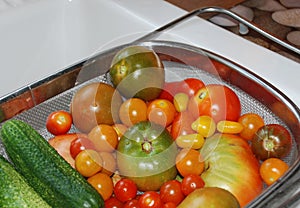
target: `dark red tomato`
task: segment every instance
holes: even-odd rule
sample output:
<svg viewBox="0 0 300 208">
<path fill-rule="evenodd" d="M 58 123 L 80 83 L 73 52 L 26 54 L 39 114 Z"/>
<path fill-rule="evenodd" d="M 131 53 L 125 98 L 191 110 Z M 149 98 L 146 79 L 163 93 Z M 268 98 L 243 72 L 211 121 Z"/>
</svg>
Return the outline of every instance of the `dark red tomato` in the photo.
<svg viewBox="0 0 300 208">
<path fill-rule="evenodd" d="M 165 82 L 164 86 L 159 96 L 160 99 L 166 99 L 172 102 L 173 102 L 173 98 L 174 96 L 177 92 L 178 84 L 180 82 Z"/>
<path fill-rule="evenodd" d="M 163 203 L 171 202 L 177 205 L 183 200 L 185 196 L 184 195 L 182 192 L 181 188 L 181 184 L 179 181 L 175 180 L 171 180 L 166 182 L 161 186 L 160 191 L 161 201 L 162 199 Z"/>
<path fill-rule="evenodd" d="M 286 156 L 290 153 L 292 146 L 292 140 L 291 136 L 289 132 L 286 128 L 281 125 L 277 124 L 267 124 L 260 128 L 255 134 L 252 140 L 252 144 L 251 145 L 253 153 L 255 154 L 257 158 L 261 160 L 265 160 L 272 157 L 278 158 L 282 158 Z"/>
<path fill-rule="evenodd" d="M 117 199 L 118 198 L 112 197 L 108 199 L 105 201 L 105 208 L 123 208 L 124 206 L 124 204 Z"/>
<path fill-rule="evenodd" d="M 176 208 L 177 207 L 176 204 L 175 204 L 171 202 L 168 202 L 164 204 L 162 208 Z"/>
<path fill-rule="evenodd" d="M 70 145 L 70 153 L 72 157 L 73 158 L 75 159 L 78 154 L 83 150 L 87 149 L 91 149 L 96 150 L 95 146 L 94 146 L 93 142 L 86 137 L 81 136 L 73 140 Z"/>
<path fill-rule="evenodd" d="M 127 201 L 124 206 L 123 208 L 139 208 L 138 201 L 137 199 L 133 199 L 128 201 Z"/>
<path fill-rule="evenodd" d="M 184 93 L 188 95 L 190 97 L 194 96 L 198 91 L 200 89 L 206 85 L 200 80 L 195 78 L 188 78 L 178 83 L 178 92 Z"/>
<path fill-rule="evenodd" d="M 47 118 L 46 123 L 46 127 L 49 132 L 54 135 L 59 135 L 66 134 L 70 129 L 72 125 L 72 117 L 70 113 L 62 110 L 58 111 L 56 111 L 51 113 Z"/>
<path fill-rule="evenodd" d="M 204 187 L 205 183 L 201 177 L 200 175 L 194 174 L 190 174 L 186 176 L 182 179 L 181 186 L 182 193 L 186 196 L 195 190 L 195 189 L 202 188 Z"/>
<path fill-rule="evenodd" d="M 114 189 L 114 193 L 117 199 L 121 201 L 121 202 L 125 202 L 135 198 L 137 194 L 138 188 L 137 190 L 137 185 L 131 180 L 126 178 L 122 178 L 122 179 L 118 181 L 115 185 Z"/>
<path fill-rule="evenodd" d="M 196 132 L 191 127 L 194 120 L 192 115 L 187 111 L 183 111 L 183 112 L 178 113 L 175 117 L 172 124 L 171 130 L 171 134 L 174 140 L 179 136 L 182 135 L 186 135 L 191 134 Z"/>
<path fill-rule="evenodd" d="M 141 195 L 138 201 L 138 204 L 140 208 L 161 208 L 163 205 L 163 203 L 161 199 L 159 194 L 157 192 L 153 191 L 147 191 L 143 194 Z"/>
<path fill-rule="evenodd" d="M 218 84 L 210 84 L 202 88 L 191 98 L 189 102 L 188 109 L 192 114 L 196 118 L 203 115 L 211 116 L 216 122 L 223 120 L 237 121 L 240 116 L 241 112 L 241 106 L 239 98 L 233 90 L 226 86 Z"/>
</svg>

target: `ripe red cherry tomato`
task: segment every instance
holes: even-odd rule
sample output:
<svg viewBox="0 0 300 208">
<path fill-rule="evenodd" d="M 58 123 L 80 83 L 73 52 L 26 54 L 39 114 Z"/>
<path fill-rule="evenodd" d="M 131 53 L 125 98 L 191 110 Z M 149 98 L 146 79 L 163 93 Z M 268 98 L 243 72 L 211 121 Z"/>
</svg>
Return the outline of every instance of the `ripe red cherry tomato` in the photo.
<svg viewBox="0 0 300 208">
<path fill-rule="evenodd" d="M 136 184 L 131 180 L 130 179 L 122 178 L 122 179 L 118 181 L 115 185 L 114 189 L 114 193 L 117 199 L 121 201 L 121 202 L 125 202 L 135 198 L 137 194 L 138 189 L 137 188 Z"/>
<path fill-rule="evenodd" d="M 80 136 L 72 141 L 70 145 L 70 153 L 72 157 L 73 158 L 75 159 L 78 154 L 82 151 L 86 149 L 91 149 L 96 150 L 95 146 L 94 146 L 93 142 L 86 137 Z"/>
<path fill-rule="evenodd" d="M 161 201 L 162 199 L 163 203 L 172 202 L 176 205 L 178 205 L 184 198 L 185 197 L 181 189 L 181 184 L 179 181 L 175 180 L 171 180 L 166 182 L 161 186 L 160 191 Z"/>
<path fill-rule="evenodd" d="M 122 208 L 124 207 L 123 203 L 118 200 L 118 199 L 114 197 L 111 197 L 105 201 L 105 208 Z"/>
<path fill-rule="evenodd" d="M 134 199 L 130 200 L 125 203 L 123 208 L 139 208 L 138 204 L 138 200 L 137 199 Z"/>
<path fill-rule="evenodd" d="M 200 89 L 206 85 L 200 80 L 195 78 L 188 78 L 178 83 L 178 92 L 181 92 L 186 94 L 190 97 L 194 96 L 198 91 Z"/>
<path fill-rule="evenodd" d="M 204 187 L 205 183 L 203 180 L 200 175 L 194 174 L 190 174 L 186 176 L 182 179 L 181 186 L 182 193 L 186 196 L 196 189 Z"/>
<path fill-rule="evenodd" d="M 70 113 L 65 111 L 59 110 L 61 111 L 56 111 L 51 113 L 47 118 L 46 123 L 46 127 L 49 132 L 54 135 L 59 135 L 66 134 L 70 129 L 72 125 L 72 117 Z"/>
<path fill-rule="evenodd" d="M 140 197 L 138 203 L 140 208 L 160 208 L 164 205 L 163 204 L 161 200 L 160 196 L 157 192 L 153 191 L 147 191 L 145 192 Z"/>
</svg>

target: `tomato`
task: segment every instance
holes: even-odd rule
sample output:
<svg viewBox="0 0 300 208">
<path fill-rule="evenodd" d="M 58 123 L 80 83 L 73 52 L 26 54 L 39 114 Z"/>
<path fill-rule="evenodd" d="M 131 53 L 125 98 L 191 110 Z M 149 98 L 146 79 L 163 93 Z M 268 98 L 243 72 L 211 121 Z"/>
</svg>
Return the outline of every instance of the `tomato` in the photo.
<svg viewBox="0 0 300 208">
<path fill-rule="evenodd" d="M 191 128 L 203 136 L 206 137 L 212 136 L 215 133 L 216 129 L 216 124 L 214 120 L 209 116 L 204 116 L 206 115 L 198 117 L 191 125 Z"/>
<path fill-rule="evenodd" d="M 162 90 L 158 98 L 161 99 L 166 99 L 172 102 L 173 102 L 173 98 L 174 96 L 177 92 L 178 84 L 180 82 L 165 82 Z"/>
<path fill-rule="evenodd" d="M 178 205 L 184 198 L 185 197 L 181 190 L 181 184 L 179 181 L 175 180 L 171 180 L 166 182 L 161 186 L 160 191 L 160 196 L 163 203 L 171 202 L 175 204 L 176 205 Z"/>
<path fill-rule="evenodd" d="M 154 122 L 161 125 L 165 127 L 169 126 L 173 121 L 176 114 L 176 111 L 174 106 L 173 103 L 165 99 L 156 99 L 154 100 L 148 104 L 147 111 L 147 117 L 149 121 Z"/>
<path fill-rule="evenodd" d="M 265 124 L 263 119 L 260 115 L 253 113 L 248 113 L 241 115 L 240 118 L 239 117 L 238 122 L 242 124 L 244 128 L 243 129 L 240 133 L 239 135 L 243 138 L 251 141 L 257 130 L 263 126 Z"/>
<path fill-rule="evenodd" d="M 93 143 L 97 151 L 102 152 L 102 151 L 107 152 L 112 152 L 116 149 L 118 142 L 118 137 L 117 133 L 113 127 L 109 125 L 105 124 L 100 124 L 96 126 L 89 132 L 88 137 Z"/>
<path fill-rule="evenodd" d="M 260 167 L 260 174 L 263 180 L 267 185 L 271 185 L 275 182 L 281 177 L 282 177 L 289 167 L 287 163 L 286 164 L 283 160 L 276 158 L 269 158 L 262 162 L 262 163 Z"/>
<path fill-rule="evenodd" d="M 232 121 L 222 120 L 217 123 L 217 128 L 218 132 L 222 133 L 237 134 L 241 133 L 243 129 L 244 128 L 242 124 L 236 121 Z"/>
<path fill-rule="evenodd" d="M 128 129 L 120 140 L 117 149 L 117 164 L 120 175 L 133 180 L 137 184 L 139 191 L 157 191 L 163 183 L 176 177 L 177 173 L 175 165 L 175 159 L 177 152 L 177 147 L 168 131 L 163 127 L 161 125 L 145 121 L 136 124 Z"/>
<path fill-rule="evenodd" d="M 171 202 L 168 202 L 164 204 L 162 208 L 176 208 L 177 207 L 176 204 L 175 204 Z"/>
<path fill-rule="evenodd" d="M 127 126 L 131 126 L 141 121 L 143 121 L 147 120 L 147 106 L 145 102 L 141 99 L 137 98 L 131 98 L 127 100 L 121 105 L 121 106 L 119 110 L 119 116 L 122 123 Z"/>
<path fill-rule="evenodd" d="M 181 112 L 186 110 L 187 109 L 188 101 L 189 103 L 189 98 L 187 94 L 183 93 L 179 93 L 175 94 L 173 101 L 174 105 L 174 106 L 177 112 Z"/>
<path fill-rule="evenodd" d="M 183 112 L 178 113 L 175 117 L 172 124 L 171 130 L 171 134 L 174 140 L 179 136 L 182 135 L 186 135 L 195 133 L 196 132 L 192 129 L 191 124 L 192 124 L 194 120 L 191 114 L 187 111 L 183 111 Z"/>
<path fill-rule="evenodd" d="M 240 116 L 241 110 L 241 106 L 240 101 L 237 95 L 233 90 L 228 87 L 224 85 L 216 84 L 209 84 L 202 88 L 191 98 L 189 102 L 188 109 L 196 119 L 199 116 L 206 115 L 212 117 L 216 123 L 221 120 L 226 120 L 237 121 Z"/>
<path fill-rule="evenodd" d="M 176 138 L 175 143 L 176 141 L 177 146 L 181 148 L 185 148 L 200 149 L 203 145 L 205 141 L 203 136 L 200 134 L 196 133 L 194 134 L 182 135 Z"/>
<path fill-rule="evenodd" d="M 258 130 L 252 140 L 252 150 L 256 157 L 261 160 L 265 160 L 272 157 L 281 158 L 282 158 L 289 154 L 290 151 L 292 147 L 292 141 L 291 136 L 289 132 L 286 128 L 281 125 L 277 124 L 268 124 L 258 129 Z"/>
<path fill-rule="evenodd" d="M 103 161 L 99 153 L 94 150 L 90 150 L 89 149 L 81 151 L 76 157 L 75 160 L 75 167 L 78 172 L 85 177 L 89 177 L 93 175 L 102 170 L 102 165 Z"/>
<path fill-rule="evenodd" d="M 46 127 L 49 132 L 54 135 L 59 135 L 66 134 L 70 129 L 72 125 L 72 117 L 70 113 L 62 110 L 58 111 L 56 111 L 51 113 L 47 118 L 46 123 Z"/>
<path fill-rule="evenodd" d="M 200 152 L 194 149 L 190 149 L 184 148 L 186 149 L 183 149 L 177 154 L 176 159 L 176 167 L 181 176 L 185 177 L 186 176 L 190 174 L 194 174 L 199 175 L 204 171 L 204 162 L 200 154 Z"/>
<path fill-rule="evenodd" d="M 92 176 L 87 179 L 88 183 L 90 183 L 98 192 L 103 198 L 104 201 L 108 199 L 112 196 L 113 192 L 113 183 L 111 177 L 110 177 L 106 174 L 102 173 L 98 173 Z"/>
<path fill-rule="evenodd" d="M 204 82 L 198 79 L 194 78 L 187 78 L 182 81 L 178 83 L 178 92 L 184 93 L 188 95 L 190 97 L 194 96 L 196 92 L 200 89 L 205 86 Z"/>
<path fill-rule="evenodd" d="M 113 58 L 109 72 L 111 79 L 113 84 L 124 97 L 129 98 L 135 97 L 140 98 L 147 101 L 152 100 L 158 97 L 164 84 L 165 76 L 164 66 L 156 53 L 152 50 L 142 46 L 130 46 L 124 48 L 117 53 Z"/>
<path fill-rule="evenodd" d="M 233 194 L 238 200 L 242 208 L 244 206 L 257 197 L 263 191 L 263 182 L 259 173 L 259 162 L 251 151 L 251 148 L 246 140 L 234 134 L 223 134 L 215 133 L 212 137 L 208 137 L 200 151 L 201 155 L 204 160 L 206 169 L 204 171 L 201 176 L 205 183 L 205 187 L 217 187 L 224 188 Z"/>
<path fill-rule="evenodd" d="M 92 141 L 90 140 L 85 136 L 86 137 L 78 137 L 71 142 L 70 147 L 70 153 L 72 157 L 73 158 L 75 159 L 78 154 L 83 150 L 87 149 L 91 149 L 96 150 L 96 149 Z"/>
<path fill-rule="evenodd" d="M 106 152 L 99 152 L 99 154 L 101 157 L 103 162 L 102 163 L 102 168 L 101 172 L 106 174 L 110 176 L 115 172 L 117 168 L 116 159 L 114 155 L 112 154 L 114 153 Z"/>
<path fill-rule="evenodd" d="M 188 195 L 195 190 L 201 188 L 203 188 L 205 184 L 203 180 L 200 175 L 194 174 L 191 174 L 187 175 L 182 179 L 181 186 L 182 193 L 186 196 Z"/>
<path fill-rule="evenodd" d="M 118 124 L 118 123 L 111 126 L 115 129 L 115 130 L 118 136 L 118 140 L 121 138 L 126 131 L 128 127 L 127 126 L 123 124 Z"/>
<path fill-rule="evenodd" d="M 127 201 L 124 206 L 123 208 L 139 208 L 138 201 L 138 199 L 133 199 L 128 201 Z"/>
<path fill-rule="evenodd" d="M 114 197 L 111 197 L 105 201 L 105 208 L 123 208 L 125 207 L 123 203 L 118 200 L 118 199 Z"/>
<path fill-rule="evenodd" d="M 145 193 L 141 195 L 138 201 L 139 207 L 142 208 L 160 208 L 164 205 L 163 204 L 161 200 L 160 196 L 157 192 L 153 191 L 146 191 Z"/>
<path fill-rule="evenodd" d="M 125 202 L 133 199 L 136 197 L 137 193 L 138 190 L 136 185 L 132 180 L 124 178 L 120 179 L 115 185 L 114 189 L 114 193 L 117 199 L 121 201 L 121 202 Z"/>
</svg>

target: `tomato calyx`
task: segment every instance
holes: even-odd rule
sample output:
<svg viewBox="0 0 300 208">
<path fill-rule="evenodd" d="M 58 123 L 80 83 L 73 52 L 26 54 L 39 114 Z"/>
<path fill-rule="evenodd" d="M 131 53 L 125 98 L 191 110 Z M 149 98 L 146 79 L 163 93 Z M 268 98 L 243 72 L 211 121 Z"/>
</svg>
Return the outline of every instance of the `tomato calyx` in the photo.
<svg viewBox="0 0 300 208">
<path fill-rule="evenodd" d="M 153 142 L 149 141 L 146 139 L 142 144 L 142 149 L 144 152 L 149 153 L 153 150 L 152 143 Z"/>
</svg>

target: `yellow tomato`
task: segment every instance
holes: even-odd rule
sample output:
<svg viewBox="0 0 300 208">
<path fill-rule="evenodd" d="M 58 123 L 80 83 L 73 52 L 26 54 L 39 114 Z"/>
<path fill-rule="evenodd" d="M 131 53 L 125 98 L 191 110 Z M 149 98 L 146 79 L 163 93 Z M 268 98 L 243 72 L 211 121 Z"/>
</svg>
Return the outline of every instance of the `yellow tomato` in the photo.
<svg viewBox="0 0 300 208">
<path fill-rule="evenodd" d="M 235 134 L 241 133 L 244 128 L 242 124 L 238 122 L 232 121 L 222 120 L 217 123 L 217 129 L 220 133 L 224 133 Z"/>
<path fill-rule="evenodd" d="M 203 136 L 200 134 L 196 133 L 194 134 L 180 135 L 180 136 L 176 138 L 176 143 L 178 147 L 182 148 L 186 148 L 199 149 L 203 146 L 204 142 L 205 141 Z"/>
<path fill-rule="evenodd" d="M 192 123 L 192 129 L 205 137 L 209 137 L 213 135 L 216 129 L 216 124 L 214 120 L 209 116 L 201 116 Z"/>
</svg>

